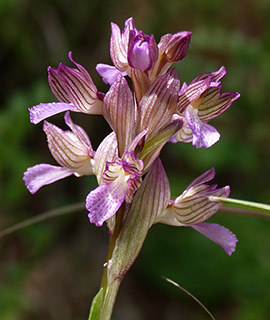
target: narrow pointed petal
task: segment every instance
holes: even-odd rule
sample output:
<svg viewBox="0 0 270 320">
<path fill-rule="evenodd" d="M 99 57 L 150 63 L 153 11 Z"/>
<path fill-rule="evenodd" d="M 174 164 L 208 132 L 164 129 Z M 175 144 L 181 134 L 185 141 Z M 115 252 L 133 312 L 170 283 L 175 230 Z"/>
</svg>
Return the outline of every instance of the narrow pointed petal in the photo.
<svg viewBox="0 0 270 320">
<path fill-rule="evenodd" d="M 129 145 L 134 137 L 135 133 L 135 112 L 136 112 L 132 93 L 124 77 L 120 76 L 113 84 L 110 89 L 107 93 L 104 99 L 103 110 L 103 114 L 105 118 L 108 122 L 113 130 L 115 131 L 118 143 L 119 154 L 120 158 Z"/>
<path fill-rule="evenodd" d="M 205 91 L 202 95 L 200 99 L 200 103 L 198 111 L 198 115 L 200 119 L 207 122 L 208 121 L 218 116 L 228 109 L 231 105 L 233 101 L 234 101 L 240 97 L 240 94 L 236 92 L 229 92 L 221 93 L 221 86 L 217 86 L 219 87 L 210 88 Z"/>
<path fill-rule="evenodd" d="M 122 33 L 122 41 L 123 45 L 127 52 L 128 48 L 129 41 L 130 33 L 132 30 L 135 31 L 136 34 L 138 31 L 135 25 L 133 17 L 129 17 L 125 22 L 125 26 L 124 29 Z"/>
<path fill-rule="evenodd" d="M 180 82 L 178 78 L 176 70 L 172 69 L 171 71 L 162 76 L 160 76 L 155 80 L 141 100 L 138 107 L 138 119 L 137 132 L 140 132 L 146 128 L 150 127 L 148 134 L 148 138 L 152 136 L 153 133 L 171 122 L 172 115 L 173 115 L 176 109 L 176 104 L 180 87 Z"/>
<path fill-rule="evenodd" d="M 86 199 L 86 208 L 89 212 L 88 216 L 91 223 L 95 223 L 98 226 L 102 226 L 103 222 L 107 220 L 113 216 L 117 211 L 123 202 L 125 198 L 127 191 L 128 187 L 125 181 L 125 176 L 120 175 L 117 179 L 107 184 L 101 185 L 95 189 L 91 192 L 89 194 Z"/>
<path fill-rule="evenodd" d="M 32 167 L 28 168 L 24 175 L 23 179 L 28 190 L 33 194 L 39 190 L 42 186 L 50 184 L 56 181 L 60 180 L 73 174 L 75 172 L 69 168 L 65 168 L 51 165 L 47 164 L 39 164 Z"/>
<path fill-rule="evenodd" d="M 215 176 L 215 170 L 216 169 L 212 168 L 211 169 L 205 172 L 201 175 L 192 181 L 192 183 L 190 183 L 186 189 L 187 190 L 191 189 L 191 188 L 201 184 L 203 184 L 212 180 Z M 185 194 L 185 193 L 186 192 L 182 193 Z"/>
<path fill-rule="evenodd" d="M 59 79 L 65 90 L 71 102 L 82 112 L 93 114 L 101 114 L 101 106 L 102 102 L 98 98 L 97 89 L 92 80 L 92 79 L 86 69 L 79 64 L 73 60 L 71 52 L 70 51 L 69 56 L 70 60 L 75 64 L 77 68 L 71 68 L 61 63 L 58 68 L 58 73 Z"/>
<path fill-rule="evenodd" d="M 103 82 L 108 84 L 111 85 L 115 82 L 119 75 L 126 76 L 127 74 L 126 72 L 122 72 L 117 69 L 116 67 L 109 65 L 99 63 L 101 64 L 97 64 L 96 69 L 99 74 L 102 78 Z"/>
<path fill-rule="evenodd" d="M 96 151 L 94 159 L 94 171 L 97 178 L 98 183 L 101 184 L 102 180 L 102 176 L 104 172 L 106 166 L 106 162 L 113 162 L 118 155 L 117 141 L 116 136 L 114 132 L 112 132 L 102 141 Z"/>
<path fill-rule="evenodd" d="M 73 105 L 69 103 L 61 102 L 57 102 L 59 103 L 42 103 L 31 108 L 29 108 L 30 118 L 30 122 L 34 124 L 37 124 L 47 118 L 62 112 L 65 111 L 69 111 L 67 110 L 79 112 L 80 110 L 78 109 Z"/>
<path fill-rule="evenodd" d="M 183 193 L 174 200 L 171 200 L 168 206 L 164 211 L 161 218 L 159 222 L 167 224 L 171 224 L 179 226 L 185 226 L 197 224 L 205 221 L 215 214 L 220 208 L 220 204 L 216 202 L 217 205 L 212 205 L 212 201 L 209 200 L 209 196 L 219 195 L 225 198 L 229 197 L 230 191 L 230 187 L 226 186 L 222 188 L 217 188 L 217 185 L 210 185 L 204 184 L 214 178 L 215 172 L 213 168 L 198 177 L 187 187 Z"/>
<path fill-rule="evenodd" d="M 191 82 L 192 83 L 194 83 L 198 81 L 206 79 L 210 76 L 211 78 L 211 82 L 217 82 L 226 75 L 226 70 L 224 66 L 222 66 L 219 70 L 209 73 L 203 73 L 194 78 Z"/>
<path fill-rule="evenodd" d="M 125 46 L 125 44 L 122 38 L 121 30 L 120 30 L 119 26 L 114 23 L 111 23 L 111 32 L 110 49 L 110 53 L 113 63 L 117 69 L 121 71 L 125 71 L 126 70 L 128 66 L 127 55 L 127 49 L 128 41 Z M 126 37 L 129 37 L 127 33 L 126 32 Z"/>
<path fill-rule="evenodd" d="M 70 100 L 68 95 L 60 80 L 58 73 L 58 70 L 51 67 L 48 67 L 48 81 L 53 94 L 59 100 L 57 101 L 63 102 L 70 103 Z"/>
<path fill-rule="evenodd" d="M 220 208 L 220 204 L 216 202 L 216 205 L 213 205 L 213 202 L 209 201 L 208 196 L 211 195 L 221 195 L 225 197 L 229 196 L 229 187 L 227 186 L 223 188 L 217 189 L 215 185 L 210 186 L 206 185 L 202 185 L 194 189 L 189 195 L 184 193 L 178 198 L 175 201 L 173 206 L 168 208 L 168 210 L 173 210 L 176 218 L 182 225 L 191 225 L 203 222 L 207 220 L 217 212 Z"/>
<path fill-rule="evenodd" d="M 204 147 L 209 148 L 219 140 L 220 136 L 219 132 L 212 126 L 208 124 L 201 121 L 197 114 L 197 110 L 191 107 L 188 107 L 185 112 L 185 116 L 187 123 L 191 129 L 193 133 L 193 139 L 192 144 L 196 146 L 197 149 Z"/>
<path fill-rule="evenodd" d="M 200 97 L 202 93 L 206 91 L 209 87 L 211 83 L 211 77 L 208 77 L 208 78 L 192 83 L 188 86 L 184 85 L 184 88 L 181 89 L 177 106 L 179 114 L 180 113 L 182 113 L 188 106 L 189 105 Z"/>
<path fill-rule="evenodd" d="M 197 231 L 201 233 L 217 244 L 222 247 L 229 256 L 234 252 L 236 248 L 236 244 L 238 241 L 237 237 L 228 229 L 224 227 L 217 224 L 211 223 L 200 223 L 198 224 L 190 226 Z"/>
</svg>

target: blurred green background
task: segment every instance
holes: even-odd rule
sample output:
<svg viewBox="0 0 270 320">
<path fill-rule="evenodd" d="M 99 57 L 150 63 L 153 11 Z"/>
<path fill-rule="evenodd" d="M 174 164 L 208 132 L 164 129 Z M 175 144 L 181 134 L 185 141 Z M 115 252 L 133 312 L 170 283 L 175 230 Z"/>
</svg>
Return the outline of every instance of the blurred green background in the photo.
<svg viewBox="0 0 270 320">
<path fill-rule="evenodd" d="M 83 200 L 96 183 L 93 177 L 76 178 L 72 177 L 43 188 L 34 196 L 30 195 L 23 184 L 22 176 L 27 167 L 41 162 L 55 164 L 49 152 L 41 125 L 30 125 L 27 108 L 39 103 L 55 101 L 47 82 L 46 68 L 50 65 L 55 67 L 61 62 L 68 64 L 67 53 L 72 50 L 74 58 L 88 69 L 100 91 L 109 89 L 96 74 L 95 65 L 100 62 L 109 63 L 110 21 L 116 22 L 122 29 L 125 19 L 133 15 L 138 29 L 155 36 L 157 42 L 162 34 L 186 30 L 194 32 L 186 59 L 176 65 L 181 81 L 189 81 L 199 73 L 215 71 L 223 64 L 228 71 L 223 83 L 223 91 L 238 91 L 242 95 L 227 112 L 212 122 L 221 133 L 221 140 L 209 150 L 197 150 L 190 144 L 167 145 L 161 155 L 170 180 L 173 196 L 179 195 L 193 178 L 212 167 L 216 168 L 215 182 L 222 186 L 230 184 L 232 197 L 269 203 L 270 189 L 270 129 L 270 0 L 182 0 L 101 1 L 97 0 L 0 0 L 0 62 L 1 66 L 0 125 L 0 230 L 45 211 Z M 223 224 L 235 233 L 239 240 L 236 252 L 230 258 L 219 247 L 191 229 L 157 225 L 151 229 L 140 256 L 123 282 L 115 308 L 114 319 L 198 320 L 209 319 L 205 312 L 190 298 L 160 277 L 165 276 L 177 282 L 196 296 L 211 310 L 218 320 L 270 320 L 270 253 L 269 220 L 252 216 L 221 212 L 210 220 Z M 82 211 L 41 223 L 0 239 L 0 320 L 87 319 L 91 299 L 98 289 L 106 254 L 108 237 L 106 227 L 98 228 L 89 224 L 86 212 Z M 73 119 L 87 130 L 95 147 L 110 130 L 101 117 L 73 114 Z M 63 128 L 63 114 L 49 120 Z"/>
</svg>

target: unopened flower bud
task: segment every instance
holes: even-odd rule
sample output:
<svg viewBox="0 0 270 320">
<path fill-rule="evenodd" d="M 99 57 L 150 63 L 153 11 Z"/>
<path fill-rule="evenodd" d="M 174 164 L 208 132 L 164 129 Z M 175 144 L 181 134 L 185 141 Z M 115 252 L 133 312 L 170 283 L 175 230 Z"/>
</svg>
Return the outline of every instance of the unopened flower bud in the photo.
<svg viewBox="0 0 270 320">
<path fill-rule="evenodd" d="M 165 52 L 167 60 L 171 62 L 176 62 L 183 59 L 186 55 L 187 51 L 190 41 L 191 36 L 191 32 L 190 32 L 184 31 L 186 32 L 179 32 L 171 36 L 171 37 L 166 46 Z"/>
<path fill-rule="evenodd" d="M 146 35 L 142 32 L 137 33 L 133 30 L 131 30 L 130 33 L 128 49 L 128 62 L 131 67 L 135 69 L 139 69 L 141 71 L 150 70 L 154 65 L 157 60 L 158 56 L 158 48 L 155 40 L 153 35 Z"/>
</svg>

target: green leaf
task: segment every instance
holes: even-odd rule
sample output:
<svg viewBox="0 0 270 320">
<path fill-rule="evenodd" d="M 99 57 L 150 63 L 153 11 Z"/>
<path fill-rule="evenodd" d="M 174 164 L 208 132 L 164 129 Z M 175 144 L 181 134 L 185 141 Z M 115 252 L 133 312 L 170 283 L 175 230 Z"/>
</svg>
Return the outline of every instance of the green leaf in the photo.
<svg viewBox="0 0 270 320">
<path fill-rule="evenodd" d="M 113 252 L 110 264 L 112 265 L 108 270 L 108 279 L 116 279 L 123 276 L 129 269 L 134 262 L 140 251 L 144 241 L 150 228 L 158 219 L 161 213 L 168 204 L 170 197 L 170 192 L 168 179 L 159 157 L 154 163 L 143 181 L 141 186 L 135 195 L 123 226 L 119 235 L 116 241 L 115 248 Z"/>
<path fill-rule="evenodd" d="M 92 302 L 89 316 L 88 320 L 100 320 L 101 312 L 101 306 L 103 295 L 103 288 L 101 288 L 94 298 Z"/>
<path fill-rule="evenodd" d="M 235 208 L 238 208 L 246 210 L 250 210 L 263 213 L 270 214 L 270 205 L 248 201 L 236 199 L 227 198 L 219 197 L 209 196 L 209 200 L 212 201 L 218 202 L 223 205 Z"/>
</svg>

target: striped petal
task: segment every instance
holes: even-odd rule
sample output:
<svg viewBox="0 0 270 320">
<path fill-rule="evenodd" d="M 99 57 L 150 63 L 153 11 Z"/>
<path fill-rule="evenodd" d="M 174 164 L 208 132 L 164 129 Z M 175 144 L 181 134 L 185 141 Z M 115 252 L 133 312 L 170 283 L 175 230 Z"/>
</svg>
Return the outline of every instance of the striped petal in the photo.
<svg viewBox="0 0 270 320">
<path fill-rule="evenodd" d="M 33 194 L 39 190 L 42 186 L 50 184 L 56 181 L 60 180 L 73 174 L 75 172 L 69 168 L 59 167 L 47 164 L 39 164 L 32 167 L 28 168 L 24 175 L 23 179 L 28 190 Z"/>
<path fill-rule="evenodd" d="M 102 176 L 104 172 L 106 166 L 106 162 L 113 162 L 118 155 L 118 151 L 117 142 L 116 136 L 114 132 L 112 132 L 102 141 L 96 151 L 94 158 L 94 171 L 97 178 L 98 183 L 101 184 L 102 182 Z"/>
<path fill-rule="evenodd" d="M 114 23 L 111 23 L 111 30 L 110 49 L 110 53 L 113 63 L 117 69 L 121 71 L 125 71 L 129 67 L 127 57 L 129 38 L 130 31 L 133 30 L 137 33 L 137 30 L 134 23 L 133 18 L 129 18 L 129 19 L 125 21 L 125 27 L 122 33 L 118 25 Z"/>
<path fill-rule="evenodd" d="M 47 135 L 48 145 L 51 152 L 56 161 L 62 166 L 70 169 L 74 171 L 78 176 L 85 175 L 89 175 L 93 174 L 93 157 L 94 153 L 91 146 L 90 141 L 86 139 L 86 133 L 80 127 L 73 124 L 70 118 L 66 115 L 66 120 L 69 124 L 69 125 L 74 127 L 75 132 L 71 131 L 64 131 L 56 126 L 45 121 L 44 124 L 44 131 Z"/>
<path fill-rule="evenodd" d="M 185 31 L 183 32 L 179 32 L 175 34 L 166 34 L 162 36 L 158 45 L 159 55 L 156 63 L 153 68 L 149 72 L 149 78 L 152 82 L 157 76 L 165 74 L 174 62 L 178 61 L 184 58 L 187 52 L 190 40 L 191 34 L 190 32 Z"/>
<path fill-rule="evenodd" d="M 211 79 L 211 82 L 217 82 L 226 75 L 226 70 L 224 66 L 222 66 L 219 70 L 209 73 L 203 73 L 194 78 L 191 82 L 192 83 L 194 83 L 198 81 L 203 80 L 209 77 L 210 75 Z"/>
<path fill-rule="evenodd" d="M 234 252 L 236 248 L 236 244 L 238 241 L 237 237 L 228 229 L 223 226 L 217 225 L 219 224 L 209 223 L 198 223 L 200 224 L 192 225 L 191 227 L 205 236 L 222 247 L 229 256 Z"/>
<path fill-rule="evenodd" d="M 57 69 L 50 67 L 48 67 L 48 80 L 51 90 L 54 95 L 58 100 L 58 101 L 70 103 L 70 99 L 67 92 L 63 86 L 62 81 L 61 83 L 59 75 Z"/>
<path fill-rule="evenodd" d="M 234 101 L 240 97 L 240 94 L 236 92 L 231 92 L 221 93 L 221 86 L 210 88 L 209 88 L 201 95 L 199 103 L 198 111 L 198 115 L 201 120 L 206 122 L 218 116 L 228 109 L 231 105 L 233 101 Z"/>
<path fill-rule="evenodd" d="M 188 192 L 191 188 L 196 187 L 198 185 L 200 185 L 210 181 L 215 177 L 215 170 L 216 169 L 212 168 L 211 169 L 207 171 L 192 181 L 192 183 L 190 183 L 183 194 L 183 195 Z"/>
<path fill-rule="evenodd" d="M 87 154 L 93 157 L 94 156 L 94 152 L 92 147 L 91 142 L 87 134 L 84 129 L 74 123 L 71 118 L 69 112 L 67 112 L 64 117 L 65 122 L 67 125 L 71 130 L 77 139 L 80 141 L 81 145 L 85 147 L 85 152 L 86 150 Z"/>
<path fill-rule="evenodd" d="M 165 50 L 165 54 L 168 61 L 172 62 L 176 62 L 182 60 L 186 55 L 190 41 L 191 36 L 191 32 L 185 31 L 183 32 L 179 32 L 171 36 L 166 46 Z"/>
<path fill-rule="evenodd" d="M 184 84 L 179 94 L 179 98 L 178 100 L 177 107 L 178 111 L 181 115 L 184 111 L 191 103 L 200 98 L 201 94 L 207 90 L 210 86 L 211 82 L 211 77 L 206 77 L 208 78 L 192 83 L 188 86 Z"/>
<path fill-rule="evenodd" d="M 172 69 L 171 71 L 162 76 L 160 76 L 154 81 L 141 100 L 138 107 L 138 118 L 137 131 L 138 133 L 149 127 L 148 138 L 150 138 L 154 133 L 162 127 L 170 123 L 172 116 L 175 112 L 177 99 L 180 86 L 180 82 L 178 78 L 176 70 Z"/>
<path fill-rule="evenodd" d="M 230 187 L 226 186 L 222 188 L 217 189 L 217 185 L 210 185 L 204 184 L 213 178 L 215 173 L 213 168 L 203 174 L 193 181 L 181 195 L 174 200 L 171 200 L 167 208 L 162 215 L 160 222 L 167 224 L 171 224 L 181 226 L 188 226 L 200 223 L 205 221 L 215 214 L 220 208 L 220 204 L 217 202 L 210 201 L 208 197 L 211 195 L 218 195 L 218 194 L 222 197 L 228 197 L 230 193 Z"/>
<path fill-rule="evenodd" d="M 101 106 L 102 102 L 98 98 L 98 94 L 97 89 L 94 84 L 88 72 L 79 64 L 74 61 L 70 51 L 69 56 L 70 60 L 75 64 L 77 68 L 71 68 L 61 63 L 58 68 L 58 73 L 59 79 L 65 90 L 70 100 L 81 112 L 93 114 L 101 114 Z"/>
<path fill-rule="evenodd" d="M 104 99 L 103 110 L 103 114 L 105 118 L 108 122 L 113 130 L 115 131 L 118 143 L 119 153 L 120 158 L 129 145 L 134 137 L 135 133 L 135 112 L 136 112 L 132 93 L 124 77 L 119 76 L 113 84 L 110 89 L 107 93 Z"/>
</svg>

